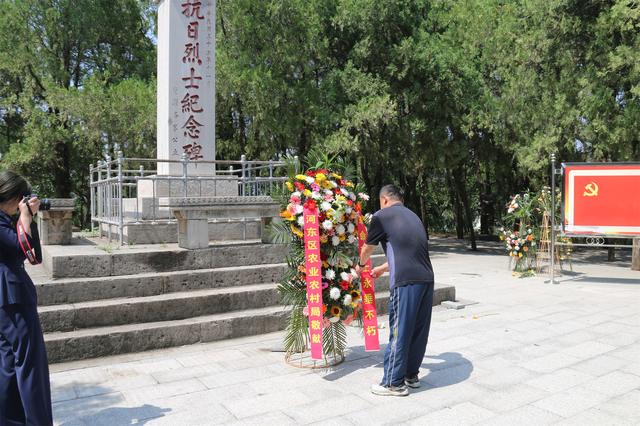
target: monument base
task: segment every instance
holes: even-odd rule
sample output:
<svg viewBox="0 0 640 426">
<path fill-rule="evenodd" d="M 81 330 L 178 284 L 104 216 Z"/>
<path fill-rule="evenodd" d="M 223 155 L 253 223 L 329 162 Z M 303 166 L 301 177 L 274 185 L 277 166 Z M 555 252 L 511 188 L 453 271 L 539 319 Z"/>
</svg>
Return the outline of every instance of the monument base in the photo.
<svg viewBox="0 0 640 426">
<path fill-rule="evenodd" d="M 234 176 L 223 176 L 209 177 L 203 176 L 196 178 L 191 177 L 186 182 L 177 178 L 166 179 L 170 176 L 152 176 L 148 179 L 138 179 L 137 198 L 127 198 L 123 200 L 123 207 L 125 218 L 138 220 L 175 219 L 164 202 L 160 198 L 177 197 L 199 197 L 238 196 L 238 178 Z"/>
</svg>

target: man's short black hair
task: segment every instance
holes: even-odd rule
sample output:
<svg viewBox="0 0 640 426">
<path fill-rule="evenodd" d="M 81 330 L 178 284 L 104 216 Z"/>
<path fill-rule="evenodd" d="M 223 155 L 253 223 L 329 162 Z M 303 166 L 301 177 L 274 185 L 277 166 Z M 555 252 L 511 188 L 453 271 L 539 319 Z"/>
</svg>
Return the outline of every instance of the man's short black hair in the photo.
<svg viewBox="0 0 640 426">
<path fill-rule="evenodd" d="M 380 199 L 383 196 L 400 201 L 404 201 L 404 191 L 395 185 L 391 184 L 388 184 L 383 186 L 380 190 L 379 195 Z"/>
</svg>

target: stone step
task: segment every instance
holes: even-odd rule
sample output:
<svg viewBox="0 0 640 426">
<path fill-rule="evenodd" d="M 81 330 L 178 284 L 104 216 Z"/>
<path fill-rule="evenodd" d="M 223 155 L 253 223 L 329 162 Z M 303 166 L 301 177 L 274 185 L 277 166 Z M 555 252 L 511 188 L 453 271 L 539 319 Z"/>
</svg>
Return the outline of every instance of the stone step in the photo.
<svg viewBox="0 0 640 426">
<path fill-rule="evenodd" d="M 65 278 L 51 279 L 47 277 L 34 277 L 37 291 L 39 305 L 46 306 L 57 304 L 68 304 L 98 300 L 133 297 L 141 297 L 176 292 L 228 287 L 259 283 L 279 282 L 288 266 L 283 263 L 275 263 L 246 266 L 236 266 L 185 271 L 163 272 L 158 273 L 150 272 L 128 275 L 82 278 Z M 373 255 L 372 259 L 374 267 L 385 261 L 382 255 Z"/>
<path fill-rule="evenodd" d="M 280 280 L 287 267 L 284 263 L 203 269 L 197 270 L 154 273 L 149 272 L 140 274 L 90 278 L 71 278 L 34 280 L 38 294 L 39 306 L 45 306 L 60 304 L 68 304 L 109 299 L 151 296 L 169 293 L 227 287 L 233 287 L 250 284 L 276 282 Z"/>
<path fill-rule="evenodd" d="M 146 323 L 140 323 L 44 334 L 49 361 L 51 363 L 91 358 L 192 344 L 266 333 L 285 329 L 287 311 L 281 306 L 273 306 L 265 308 L 231 312 L 177 320 Z"/>
<path fill-rule="evenodd" d="M 39 307 L 39 314 L 42 327 L 45 332 L 70 331 L 78 329 L 146 322 L 165 321 L 245 309 L 251 309 L 280 304 L 281 298 L 275 282 L 266 284 L 258 284 L 175 292 L 138 297 L 118 298 L 68 304 L 61 304 Z M 388 276 L 383 276 L 375 280 L 375 291 L 384 291 L 388 289 Z"/>
<path fill-rule="evenodd" d="M 211 244 L 208 248 L 195 250 L 181 249 L 175 244 L 144 246 L 125 246 L 121 248 L 105 247 L 89 245 L 47 246 L 43 247 L 43 265 L 52 278 L 91 277 L 115 276 L 176 271 L 195 270 L 234 266 L 281 263 L 287 253 L 287 245 L 263 244 L 257 240 Z"/>
<path fill-rule="evenodd" d="M 45 338 L 49 360 L 52 363 L 149 350 L 259 334 L 282 330 L 286 327 L 287 309 L 281 306 L 269 306 L 262 308 L 236 311 L 176 320 L 140 323 L 81 329 L 73 331 L 46 333 Z M 436 284 L 434 295 L 434 306 L 445 300 L 455 300 L 455 290 L 453 286 Z M 379 314 L 387 313 L 389 292 L 378 290 L 376 295 Z M 385 281 L 382 276 L 376 285 L 384 285 Z"/>
<path fill-rule="evenodd" d="M 279 304 L 280 298 L 275 283 L 262 284 L 174 293 L 135 298 L 116 299 L 49 306 L 39 308 L 40 321 L 44 332 L 70 331 L 80 329 L 150 322 L 176 320 L 215 314 L 237 310 L 256 309 Z"/>
</svg>

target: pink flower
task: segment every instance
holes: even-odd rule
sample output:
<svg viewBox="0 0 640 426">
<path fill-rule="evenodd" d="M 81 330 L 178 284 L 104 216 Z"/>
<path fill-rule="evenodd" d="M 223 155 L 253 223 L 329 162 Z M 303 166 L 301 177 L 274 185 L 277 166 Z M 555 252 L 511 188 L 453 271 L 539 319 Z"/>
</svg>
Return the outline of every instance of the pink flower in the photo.
<svg viewBox="0 0 640 426">
<path fill-rule="evenodd" d="M 303 309 L 303 314 L 304 316 L 308 316 L 308 307 L 305 306 Z"/>
<path fill-rule="evenodd" d="M 323 290 L 327 288 L 328 288 L 329 284 L 327 281 L 322 281 L 322 288 Z"/>
<path fill-rule="evenodd" d="M 319 192 L 321 188 L 320 187 L 320 186 L 315 183 L 311 184 L 311 188 L 313 192 L 314 191 Z"/>
</svg>

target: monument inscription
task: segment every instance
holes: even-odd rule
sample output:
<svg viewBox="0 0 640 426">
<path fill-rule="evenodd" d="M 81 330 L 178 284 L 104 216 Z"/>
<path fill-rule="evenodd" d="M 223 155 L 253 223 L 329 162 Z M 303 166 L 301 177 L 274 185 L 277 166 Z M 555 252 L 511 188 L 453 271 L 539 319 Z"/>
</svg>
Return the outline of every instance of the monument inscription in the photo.
<svg viewBox="0 0 640 426">
<path fill-rule="evenodd" d="M 215 160 L 215 0 L 164 0 L 159 2 L 158 17 L 158 75 L 157 126 L 158 136 L 157 159 L 180 160 L 183 156 L 196 163 L 190 165 L 189 174 L 208 175 L 215 173 L 212 165 L 199 165 L 196 161 Z M 182 175 L 182 166 L 177 163 L 158 163 L 158 175 Z"/>
</svg>

